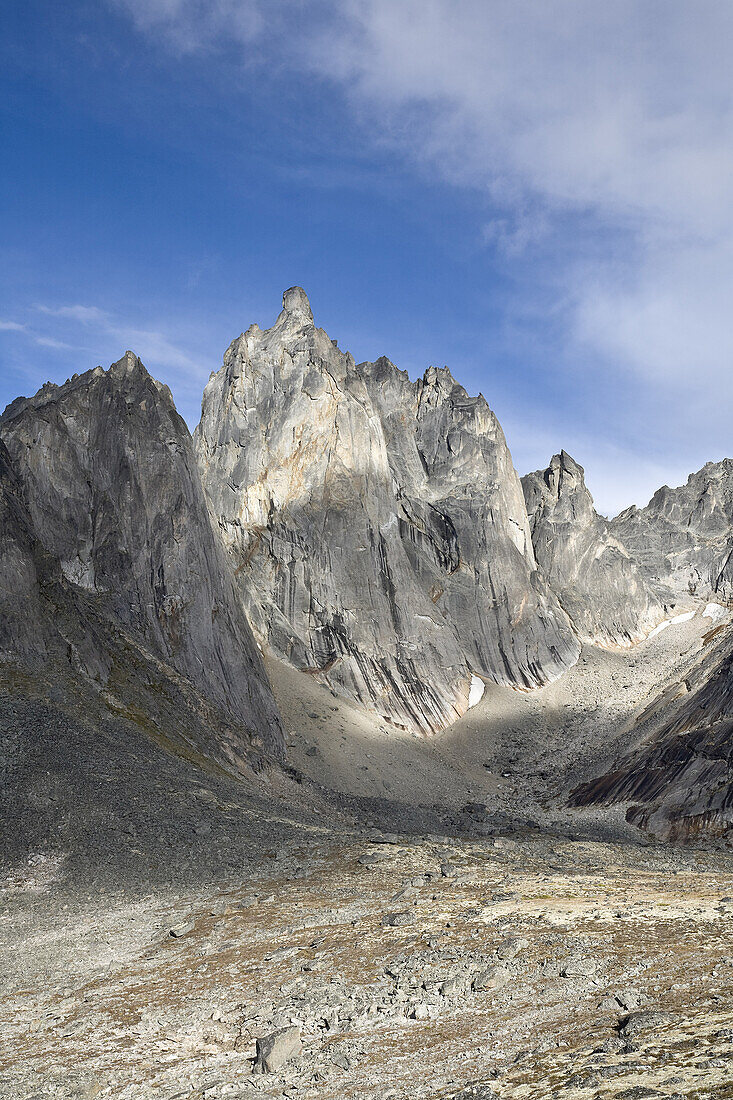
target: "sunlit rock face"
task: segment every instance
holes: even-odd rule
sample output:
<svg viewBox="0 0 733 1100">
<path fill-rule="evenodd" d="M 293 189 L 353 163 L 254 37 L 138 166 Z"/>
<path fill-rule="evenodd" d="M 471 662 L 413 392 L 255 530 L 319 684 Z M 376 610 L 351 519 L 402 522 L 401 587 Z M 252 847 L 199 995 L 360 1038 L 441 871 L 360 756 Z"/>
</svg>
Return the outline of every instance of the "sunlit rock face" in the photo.
<svg viewBox="0 0 733 1100">
<path fill-rule="evenodd" d="M 483 396 L 471 397 L 446 369 L 429 368 L 421 379 L 413 383 L 386 358 L 357 367 L 381 420 L 399 509 L 399 531 L 415 572 L 432 595 L 446 625 L 453 631 L 473 671 L 498 682 L 532 688 L 557 677 L 578 659 L 578 646 L 568 619 L 537 570 L 522 488 L 498 421 Z"/>
<path fill-rule="evenodd" d="M 612 529 L 640 562 L 647 575 L 679 594 L 691 593 L 705 597 L 711 594 L 725 601 L 733 600 L 733 460 L 725 459 L 716 463 L 708 463 L 699 471 L 690 475 L 685 485 L 675 488 L 664 486 L 658 490 L 646 508 L 632 507 L 621 513 L 612 523 Z"/>
<path fill-rule="evenodd" d="M 270 754 L 282 755 L 283 739 L 277 711 L 256 646 L 237 595 L 229 563 L 211 519 L 186 425 L 178 415 L 168 389 L 155 381 L 130 351 L 106 372 L 99 367 L 60 386 L 48 384 L 32 398 L 15 400 L 0 419 L 0 435 L 8 452 L 3 491 L 5 513 L 16 516 L 3 531 L 4 546 L 10 539 L 17 554 L 25 547 L 23 582 L 35 596 L 48 597 L 49 583 L 41 583 L 39 568 L 55 580 L 58 597 L 78 610 L 70 629 L 83 635 L 93 621 L 97 639 L 92 647 L 67 638 L 77 666 L 104 689 L 112 672 L 114 639 L 123 632 L 148 659 L 159 660 L 169 673 L 182 677 L 233 724 L 222 751 L 237 757 L 236 730 L 256 731 L 257 740 Z M 21 650 L 24 641 L 7 639 L 7 648 Z M 5 601 L 12 596 L 3 577 Z M 57 633 L 65 625 L 59 616 Z"/>
<path fill-rule="evenodd" d="M 537 573 L 521 488 L 498 423 L 483 398 L 470 398 L 446 371 L 430 370 L 415 384 L 385 360 L 359 366 L 314 324 L 308 300 L 299 287 L 284 294 L 283 309 L 274 326 L 263 332 L 256 324 L 229 346 L 222 369 L 207 384 L 195 445 L 204 486 L 241 580 L 242 598 L 256 631 L 282 656 L 382 715 L 386 721 L 415 731 L 432 732 L 449 724 L 467 709 L 472 674 L 527 688 L 554 678 L 577 659 L 578 644 L 567 617 Z"/>
<path fill-rule="evenodd" d="M 522 481 L 537 562 L 551 588 L 557 595 L 582 640 L 605 647 L 624 647 L 637 643 L 664 619 L 667 612 L 649 585 L 641 569 L 614 532 L 612 525 L 595 511 L 592 497 L 585 484 L 583 469 L 565 451 L 553 456 L 547 469 L 526 475 Z"/>
</svg>

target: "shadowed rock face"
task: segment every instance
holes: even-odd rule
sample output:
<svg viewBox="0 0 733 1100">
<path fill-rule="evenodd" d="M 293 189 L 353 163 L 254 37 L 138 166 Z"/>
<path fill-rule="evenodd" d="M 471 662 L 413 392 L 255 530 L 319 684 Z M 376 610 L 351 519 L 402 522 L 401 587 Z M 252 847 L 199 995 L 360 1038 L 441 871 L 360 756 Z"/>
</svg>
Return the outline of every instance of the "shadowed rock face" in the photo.
<svg viewBox="0 0 733 1100">
<path fill-rule="evenodd" d="M 44 596 L 44 588 L 61 581 L 61 570 L 36 537 L 19 480 L 6 447 L 0 441 L 0 659 L 7 660 L 17 657 L 32 661 L 46 656 L 56 636 Z"/>
<path fill-rule="evenodd" d="M 607 647 L 624 647 L 637 643 L 665 618 L 665 609 L 650 587 L 640 568 L 614 533 L 611 524 L 595 511 L 592 497 L 585 484 L 583 469 L 565 451 L 553 456 L 547 469 L 528 474 L 522 480 L 535 554 L 540 568 L 583 641 Z"/>
<path fill-rule="evenodd" d="M 697 656 L 681 681 L 669 683 L 639 718 L 639 736 L 645 735 L 642 743 L 612 770 L 573 791 L 572 803 L 577 806 L 628 803 L 627 820 L 664 840 L 687 839 L 698 835 L 717 836 L 727 834 L 733 824 L 733 627 L 725 625 L 711 629 L 701 654 Z"/>
<path fill-rule="evenodd" d="M 105 690 L 113 673 L 118 636 L 123 635 L 168 672 L 154 671 L 153 677 L 181 677 L 233 725 L 220 748 L 232 761 L 238 759 L 237 728 L 255 734 L 255 742 L 272 754 L 281 755 L 283 742 L 276 707 L 223 550 L 211 522 L 187 428 L 175 410 L 169 391 L 152 379 L 130 351 L 106 373 L 100 367 L 59 387 L 48 384 L 33 398 L 14 401 L 0 419 L 5 461 L 0 467 L 3 548 L 20 561 L 20 574 L 30 610 L 45 599 L 43 622 L 55 619 L 48 606 L 63 610 L 78 638 L 60 637 L 61 617 L 54 634 L 45 626 L 35 639 L 27 621 L 12 623 L 13 584 L 2 568 L 0 595 L 9 612 L 1 642 L 5 652 L 33 658 L 65 644 L 78 671 Z M 94 645 L 84 644 L 85 633 L 94 630 Z"/>
<path fill-rule="evenodd" d="M 448 725 L 466 709 L 472 672 L 507 683 L 530 687 L 558 675 L 577 658 L 578 646 L 567 618 L 537 575 L 521 490 L 501 430 L 483 398 L 469 398 L 446 371 L 430 371 L 415 385 L 385 360 L 359 367 L 314 325 L 305 292 L 295 287 L 284 295 L 283 310 L 274 326 L 264 332 L 254 325 L 228 348 L 222 369 L 207 383 L 195 445 L 204 486 L 241 579 L 243 599 L 256 630 L 297 667 L 322 675 L 337 690 L 377 710 L 387 720 L 415 730 L 432 731 Z"/>
<path fill-rule="evenodd" d="M 708 463 L 698 472 L 690 475 L 686 484 L 676 488 L 664 486 L 657 491 L 646 508 L 629 508 L 612 521 L 612 530 L 640 563 L 648 576 L 679 593 L 694 593 L 727 601 L 733 600 L 733 460 L 725 459 L 717 463 Z"/>
</svg>

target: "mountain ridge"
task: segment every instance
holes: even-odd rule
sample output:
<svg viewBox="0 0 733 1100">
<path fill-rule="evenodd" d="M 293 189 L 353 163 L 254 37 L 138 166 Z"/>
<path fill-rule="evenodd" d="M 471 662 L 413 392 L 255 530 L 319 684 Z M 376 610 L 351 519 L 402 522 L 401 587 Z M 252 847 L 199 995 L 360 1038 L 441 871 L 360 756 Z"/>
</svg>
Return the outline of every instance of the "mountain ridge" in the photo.
<svg viewBox="0 0 733 1100">
<path fill-rule="evenodd" d="M 564 676 L 587 645 L 626 652 L 671 624 L 700 613 L 727 616 L 733 556 L 733 462 L 709 463 L 676 490 L 663 486 L 646 506 L 607 520 L 596 511 L 580 465 L 563 450 L 544 469 L 518 477 L 501 426 L 483 395 L 471 396 L 447 368 L 430 367 L 414 381 L 386 357 L 359 364 L 317 325 L 302 287 L 285 291 L 282 310 L 270 329 L 254 324 L 233 341 L 204 389 L 201 420 L 192 437 L 176 410 L 169 388 L 152 378 L 134 353 L 11 403 L 0 417 L 0 494 L 4 564 L 0 571 L 0 656 L 4 662 L 50 663 L 118 708 L 143 716 L 234 771 L 284 763 L 286 748 L 281 720 L 258 648 L 373 716 L 382 733 L 437 735 L 478 703 L 486 683 L 531 693 Z M 687 743 L 688 765 L 675 758 L 650 809 L 644 809 L 647 787 L 612 777 L 653 766 L 678 728 L 664 692 L 651 710 L 657 715 L 648 752 L 640 747 L 573 797 L 576 804 L 622 804 L 630 791 L 640 798 L 628 819 L 672 835 L 687 827 L 674 821 L 707 814 L 710 829 L 726 829 L 726 801 L 694 788 L 695 765 L 711 728 L 722 730 L 730 709 L 726 634 L 689 675 L 700 685 Z M 680 767 L 694 786 L 678 796 Z M 719 788 L 728 769 L 722 761 L 716 773 Z"/>
</svg>

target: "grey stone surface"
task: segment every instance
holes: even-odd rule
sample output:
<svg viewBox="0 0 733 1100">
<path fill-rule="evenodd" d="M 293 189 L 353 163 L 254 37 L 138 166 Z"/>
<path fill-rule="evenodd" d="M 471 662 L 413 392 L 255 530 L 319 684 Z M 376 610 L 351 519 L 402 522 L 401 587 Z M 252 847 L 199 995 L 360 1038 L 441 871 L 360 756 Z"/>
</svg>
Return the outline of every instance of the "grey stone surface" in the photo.
<svg viewBox="0 0 733 1100">
<path fill-rule="evenodd" d="M 645 508 L 630 507 L 612 521 L 612 529 L 637 559 L 650 577 L 680 594 L 692 593 L 728 601 L 733 600 L 733 459 L 726 458 L 716 463 L 708 463 L 700 470 L 690 475 L 685 485 L 674 488 L 664 486 L 659 489 Z"/>
<path fill-rule="evenodd" d="M 546 470 L 531 473 L 522 478 L 534 549 L 538 564 L 583 641 L 610 647 L 636 644 L 666 617 L 665 608 L 652 590 L 640 567 L 631 557 L 610 523 L 596 512 L 592 497 L 585 484 L 583 468 L 563 451 L 553 456 Z"/>
<path fill-rule="evenodd" d="M 725 836 L 733 824 L 733 629 L 728 623 L 713 629 L 716 636 L 690 661 L 682 680 L 666 684 L 642 714 L 637 731 L 637 745 L 601 777 L 577 787 L 571 798 L 576 805 L 630 803 L 626 819 L 665 840 L 685 840 L 702 835 Z"/>
<path fill-rule="evenodd" d="M 181 678 L 231 722 L 231 730 L 220 729 L 219 750 L 236 766 L 247 742 L 239 734 L 248 730 L 256 744 L 278 756 L 282 751 L 282 731 L 268 681 L 238 597 L 230 567 L 210 517 L 186 425 L 177 414 L 168 388 L 154 381 L 131 351 L 106 372 L 99 367 L 60 386 L 48 384 L 33 398 L 14 401 L 0 419 L 0 436 L 7 450 L 0 458 L 4 552 L 0 593 L 4 603 L 3 651 L 31 658 L 65 649 L 68 663 L 98 689 L 111 691 L 130 672 L 115 655 L 122 637 L 140 661 L 162 663 L 151 671 L 152 680 Z M 19 586 L 25 598 L 23 617 L 17 614 Z"/>
<path fill-rule="evenodd" d="M 482 394 L 472 398 L 447 369 L 430 368 L 414 384 L 385 357 L 357 367 L 381 420 L 398 504 L 399 532 L 415 571 L 466 654 L 472 671 L 497 682 L 531 688 L 556 678 L 576 661 L 580 649 L 567 617 L 537 569 L 522 489 L 500 424 Z"/>
<path fill-rule="evenodd" d="M 446 371 L 430 370 L 415 384 L 385 360 L 358 366 L 314 323 L 307 297 L 299 287 L 285 293 L 282 313 L 266 332 L 254 325 L 228 348 L 222 369 L 207 384 L 195 444 L 204 485 L 242 584 L 242 598 L 255 629 L 279 654 L 399 726 L 428 733 L 447 726 L 466 710 L 472 674 L 526 688 L 557 677 L 578 658 L 579 645 L 567 618 L 537 572 L 520 484 L 498 423 L 482 397 L 470 398 Z"/>
<path fill-rule="evenodd" d="M 273 1073 L 278 1071 L 287 1063 L 299 1055 L 302 1049 L 299 1027 L 294 1026 L 279 1029 L 267 1036 L 256 1040 L 256 1059 L 254 1069 L 254 1073 Z"/>
</svg>

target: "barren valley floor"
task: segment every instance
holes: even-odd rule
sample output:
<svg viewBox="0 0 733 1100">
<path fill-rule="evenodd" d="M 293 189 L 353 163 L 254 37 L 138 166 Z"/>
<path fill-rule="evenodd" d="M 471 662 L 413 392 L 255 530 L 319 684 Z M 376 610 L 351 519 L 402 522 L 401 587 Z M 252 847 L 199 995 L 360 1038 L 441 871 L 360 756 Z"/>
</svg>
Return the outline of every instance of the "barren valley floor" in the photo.
<svg viewBox="0 0 733 1100">
<path fill-rule="evenodd" d="M 238 782 L 212 766 L 168 752 L 123 717 L 47 702 L 31 685 L 6 677 L 0 698 L 9 822 L 0 921 L 2 960 L 0 1095 L 8 1100 L 113 1097 L 128 1100 L 262 1096 L 322 1100 L 462 1097 L 466 1100 L 733 1098 L 733 860 L 725 845 L 671 846 L 649 840 L 625 825 L 622 814 L 567 810 L 567 762 L 580 759 L 574 777 L 628 733 L 648 697 L 700 643 L 707 624 L 696 617 L 624 654 L 590 650 L 566 678 L 527 696 L 496 687 L 453 729 L 430 742 L 383 732 L 311 679 L 269 667 L 288 733 L 290 759 L 304 777 L 269 774 Z M 299 1035 L 292 1059 L 262 1075 L 252 1073 L 257 1038 L 294 1025 Z"/>
</svg>

